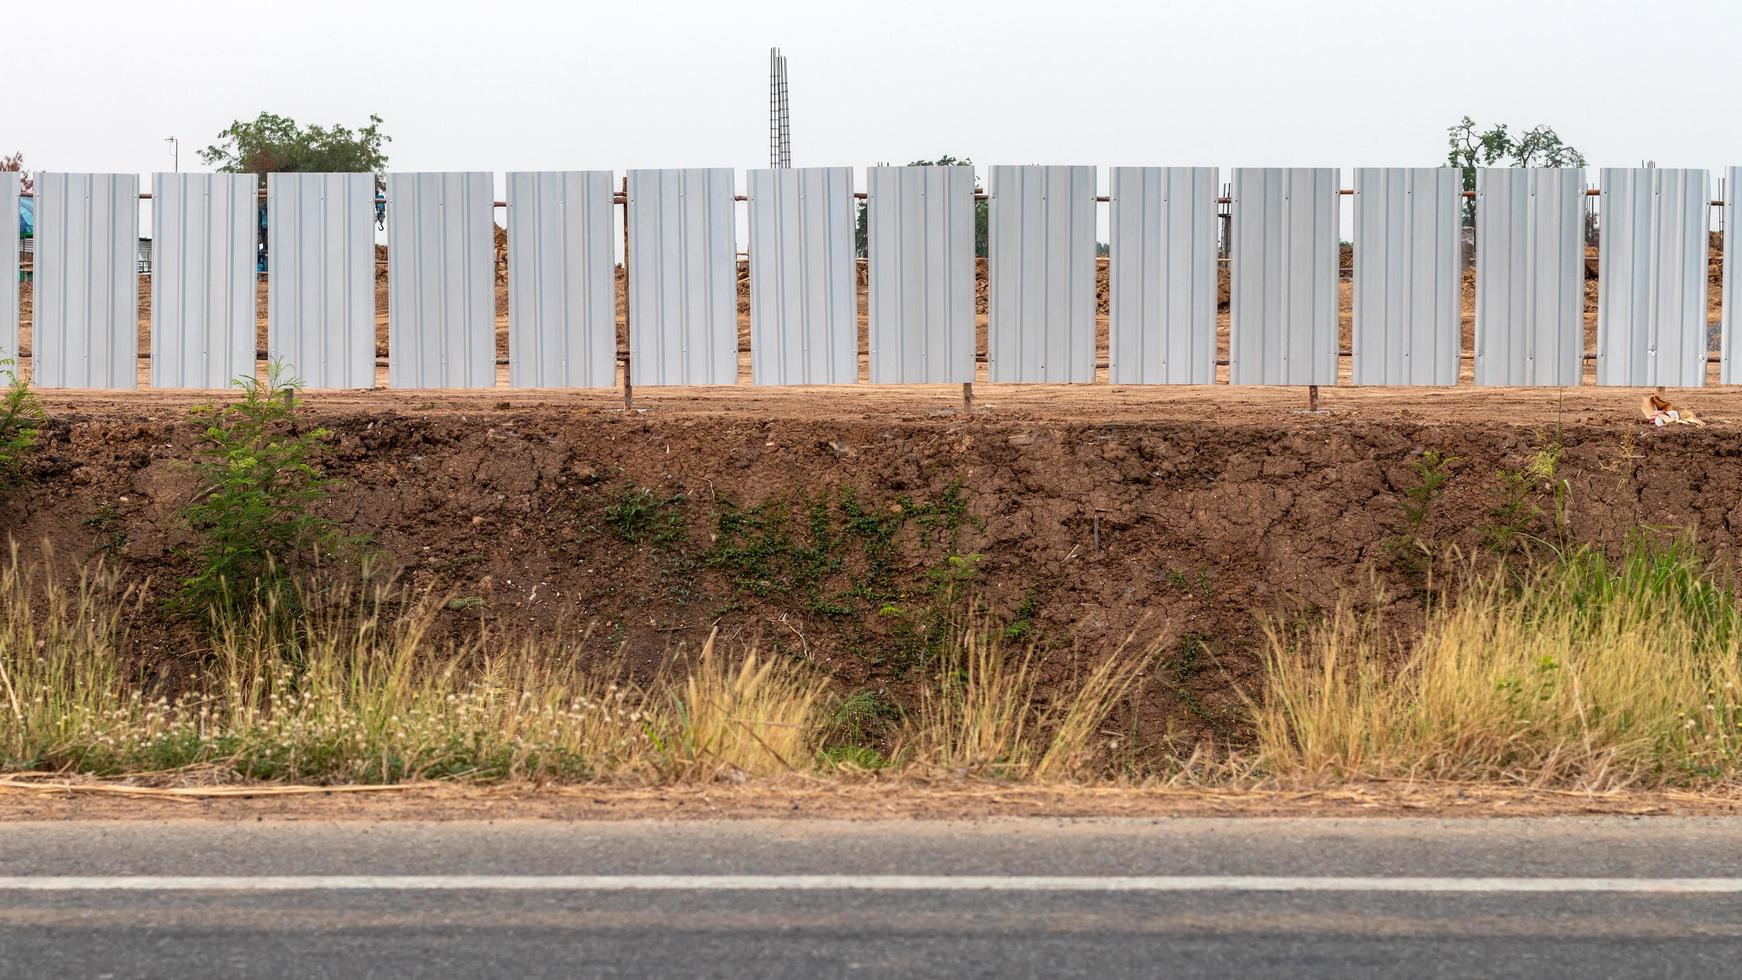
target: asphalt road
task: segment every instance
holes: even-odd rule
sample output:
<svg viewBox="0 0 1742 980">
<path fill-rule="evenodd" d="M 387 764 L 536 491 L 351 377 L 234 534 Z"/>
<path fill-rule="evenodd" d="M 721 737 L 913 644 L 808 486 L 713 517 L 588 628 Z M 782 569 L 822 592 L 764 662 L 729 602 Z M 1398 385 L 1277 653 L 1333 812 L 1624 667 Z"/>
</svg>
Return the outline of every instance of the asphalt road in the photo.
<svg viewBox="0 0 1742 980">
<path fill-rule="evenodd" d="M 1521 820 L 997 820 L 967 823 L 807 821 L 561 823 L 68 822 L 0 824 L 0 977 L 740 977 L 915 976 L 1711 977 L 1742 971 L 1742 819 L 1605 818 Z"/>
</svg>

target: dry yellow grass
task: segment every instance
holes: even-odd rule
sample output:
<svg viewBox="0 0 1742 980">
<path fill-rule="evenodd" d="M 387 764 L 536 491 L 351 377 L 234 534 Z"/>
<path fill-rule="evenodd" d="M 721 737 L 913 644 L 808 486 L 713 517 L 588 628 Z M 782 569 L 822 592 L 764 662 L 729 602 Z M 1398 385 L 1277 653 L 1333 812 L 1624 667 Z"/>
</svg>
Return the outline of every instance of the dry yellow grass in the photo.
<svg viewBox="0 0 1742 980">
<path fill-rule="evenodd" d="M 755 650 L 725 651 L 712 636 L 693 659 L 679 656 L 651 682 L 632 683 L 616 663 L 584 645 L 474 641 L 445 647 L 430 640 L 440 597 L 411 597 L 388 583 L 304 589 L 294 612 L 267 606 L 211 642 L 201 673 L 171 700 L 141 677 L 127 676 L 126 608 L 148 600 L 111 571 L 90 570 L 73 589 L 30 573 L 15 555 L 0 571 L 0 771 L 127 774 L 222 771 L 240 779 L 328 783 L 385 783 L 425 779 L 703 781 L 842 771 L 823 751 L 829 711 L 825 678 Z M 991 632 L 968 630 L 922 693 L 891 756 L 901 766 L 961 768 L 1015 778 L 1058 779 L 1084 775 L 1103 759 L 1101 726 L 1153 655 L 1117 650 L 1079 682 L 1043 701 L 1031 652 L 1013 652 Z M 885 758 L 875 746 L 858 758 Z"/>
<path fill-rule="evenodd" d="M 1103 658 L 1086 676 L 1074 684 L 1044 695 L 1033 649 L 1018 651 L 986 626 L 970 623 L 947 649 L 929 683 L 920 688 L 917 707 L 906 718 L 898 760 L 907 765 L 960 773 L 1003 776 L 1046 781 L 1086 776 L 1115 735 L 1100 731 L 1108 716 L 1154 661 L 1160 643 L 1139 647 L 1128 641 Z"/>
<path fill-rule="evenodd" d="M 1273 631 L 1264 664 L 1264 688 L 1253 707 L 1258 769 L 1285 779 L 1313 781 L 1378 778 L 1570 785 L 1598 789 L 1716 784 L 1735 780 L 1742 743 L 1742 637 L 1734 596 L 1715 582 L 1686 542 L 1661 547 L 1636 544 L 1619 564 L 1588 550 L 1557 560 L 1517 581 L 1502 574 L 1485 577 L 1430 615 L 1423 635 L 1411 645 L 1398 641 L 1380 622 L 1360 620 L 1343 608 L 1320 626 L 1293 637 Z"/>
</svg>

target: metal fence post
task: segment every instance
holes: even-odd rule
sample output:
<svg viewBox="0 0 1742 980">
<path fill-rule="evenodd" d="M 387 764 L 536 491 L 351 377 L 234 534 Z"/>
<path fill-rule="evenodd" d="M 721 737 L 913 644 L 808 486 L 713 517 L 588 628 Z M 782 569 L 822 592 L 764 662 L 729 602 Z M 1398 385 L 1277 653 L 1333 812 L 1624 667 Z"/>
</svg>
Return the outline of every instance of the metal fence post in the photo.
<svg viewBox="0 0 1742 980">
<path fill-rule="evenodd" d="M 623 211 L 623 310 L 625 346 L 623 364 L 623 395 L 625 412 L 633 412 L 635 408 L 633 397 L 632 366 L 632 344 L 630 340 L 630 273 L 629 250 L 629 188 L 626 174 L 622 179 Z"/>
</svg>

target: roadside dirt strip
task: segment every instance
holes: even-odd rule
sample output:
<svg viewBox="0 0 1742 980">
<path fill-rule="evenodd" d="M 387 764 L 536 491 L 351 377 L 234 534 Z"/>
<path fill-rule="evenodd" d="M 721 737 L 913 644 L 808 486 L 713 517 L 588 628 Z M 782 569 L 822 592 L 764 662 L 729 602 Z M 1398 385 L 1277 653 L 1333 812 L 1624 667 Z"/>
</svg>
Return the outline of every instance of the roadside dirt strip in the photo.
<svg viewBox="0 0 1742 980">
<path fill-rule="evenodd" d="M 1646 793 L 1588 793 L 1570 790 L 1458 785 L 1359 784 L 1322 788 L 1251 790 L 1132 787 L 1023 786 L 988 782 L 899 780 L 828 783 L 810 779 L 768 783 L 661 786 L 577 786 L 410 784 L 395 786 L 296 787 L 275 785 L 161 786 L 17 776 L 0 778 L 0 822 L 50 820 L 177 819 L 443 820 L 494 819 L 625 820 L 647 818 L 679 820 L 735 818 L 895 820 L 1018 817 L 1315 817 L 1485 817 L 1601 814 L 1647 816 L 1742 814 L 1742 794 Z"/>
</svg>

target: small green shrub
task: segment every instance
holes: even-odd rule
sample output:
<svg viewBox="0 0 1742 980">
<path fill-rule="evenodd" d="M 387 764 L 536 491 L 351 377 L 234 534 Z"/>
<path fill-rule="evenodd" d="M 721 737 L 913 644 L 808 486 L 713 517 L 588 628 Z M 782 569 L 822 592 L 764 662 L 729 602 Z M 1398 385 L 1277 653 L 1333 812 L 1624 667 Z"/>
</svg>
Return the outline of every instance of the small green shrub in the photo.
<svg viewBox="0 0 1742 980">
<path fill-rule="evenodd" d="M 1431 449 L 1423 452 L 1421 458 L 1410 463 L 1417 477 L 1416 484 L 1405 489 L 1401 503 L 1402 523 L 1399 533 L 1387 540 L 1386 544 L 1399 568 L 1414 579 L 1424 579 L 1432 568 L 1435 547 L 1424 534 L 1425 526 L 1436 502 L 1443 492 L 1455 466 L 1462 459 Z"/>
<path fill-rule="evenodd" d="M 0 378 L 6 385 L 4 396 L 0 400 L 0 489 L 16 478 L 23 459 L 35 445 L 42 425 L 46 420 L 46 412 L 28 383 L 18 377 L 11 360 L 0 360 Z"/>
<path fill-rule="evenodd" d="M 330 521 L 312 512 L 332 484 L 312 463 L 330 432 L 321 428 L 300 428 L 296 423 L 296 395 L 301 381 L 284 377 L 278 364 L 271 366 L 265 385 L 250 377 L 236 381 L 244 396 L 238 403 L 197 407 L 192 416 L 206 425 L 196 466 L 202 487 L 182 513 L 199 542 L 183 554 L 193 563 L 195 574 L 184 580 L 175 601 L 184 614 L 205 617 L 214 628 L 244 620 L 257 608 L 270 606 L 294 615 L 297 597 L 292 571 L 349 542 Z"/>
<path fill-rule="evenodd" d="M 1533 453 L 1526 466 L 1520 470 L 1498 469 L 1502 490 L 1500 503 L 1490 511 L 1497 522 L 1485 529 L 1485 541 L 1503 557 L 1516 552 L 1530 552 L 1532 544 L 1548 546 L 1557 551 L 1568 550 L 1570 539 L 1568 513 L 1570 482 L 1558 476 L 1561 445 L 1557 436 Z M 1551 504 L 1556 541 L 1550 542 L 1536 532 L 1547 515 L 1535 500 L 1539 494 L 1546 494 Z"/>
</svg>

